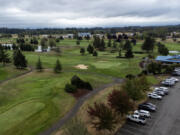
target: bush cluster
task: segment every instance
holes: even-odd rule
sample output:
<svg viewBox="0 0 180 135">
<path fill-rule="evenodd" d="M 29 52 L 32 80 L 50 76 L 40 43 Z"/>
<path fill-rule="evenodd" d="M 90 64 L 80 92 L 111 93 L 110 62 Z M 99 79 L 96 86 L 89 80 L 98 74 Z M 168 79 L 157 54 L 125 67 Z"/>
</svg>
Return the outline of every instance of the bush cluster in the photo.
<svg viewBox="0 0 180 135">
<path fill-rule="evenodd" d="M 86 82 L 82 80 L 77 76 L 76 75 L 72 77 L 71 80 L 71 84 L 66 84 L 65 89 L 66 92 L 70 93 L 74 93 L 78 90 L 76 89 L 80 89 L 93 90 L 92 85 L 88 82 Z"/>
</svg>

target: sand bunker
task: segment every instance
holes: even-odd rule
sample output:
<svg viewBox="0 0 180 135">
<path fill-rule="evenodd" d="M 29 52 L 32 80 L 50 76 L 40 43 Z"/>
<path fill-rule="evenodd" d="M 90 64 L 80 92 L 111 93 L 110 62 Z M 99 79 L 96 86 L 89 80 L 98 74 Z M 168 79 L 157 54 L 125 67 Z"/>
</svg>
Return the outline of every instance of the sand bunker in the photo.
<svg viewBox="0 0 180 135">
<path fill-rule="evenodd" d="M 84 70 L 88 69 L 88 66 L 87 66 L 83 64 L 80 64 L 74 67 L 78 69 L 83 69 Z"/>
</svg>

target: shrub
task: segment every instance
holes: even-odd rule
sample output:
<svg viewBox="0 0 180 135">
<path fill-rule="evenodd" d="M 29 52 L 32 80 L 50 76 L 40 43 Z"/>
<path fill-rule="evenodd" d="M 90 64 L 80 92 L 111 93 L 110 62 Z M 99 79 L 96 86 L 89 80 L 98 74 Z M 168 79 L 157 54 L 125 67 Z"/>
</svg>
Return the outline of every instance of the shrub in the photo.
<svg viewBox="0 0 180 135">
<path fill-rule="evenodd" d="M 65 87 L 65 91 L 69 93 L 75 93 L 77 91 L 77 87 L 71 84 L 66 84 Z"/>
<path fill-rule="evenodd" d="M 93 90 L 93 89 L 90 83 L 89 82 L 85 82 L 79 78 L 79 77 L 75 75 L 76 76 L 73 76 L 71 80 L 71 84 L 75 86 L 80 89 L 82 89 Z"/>
<path fill-rule="evenodd" d="M 71 80 L 71 84 L 77 87 L 78 88 L 82 88 L 83 86 L 83 82 L 78 76 L 74 75 Z"/>
<path fill-rule="evenodd" d="M 82 121 L 76 118 L 73 119 L 67 123 L 67 125 L 65 131 L 63 135 L 90 135 L 86 127 Z"/>
<path fill-rule="evenodd" d="M 88 90 L 93 90 L 92 85 L 88 82 L 84 82 L 84 88 Z"/>
</svg>

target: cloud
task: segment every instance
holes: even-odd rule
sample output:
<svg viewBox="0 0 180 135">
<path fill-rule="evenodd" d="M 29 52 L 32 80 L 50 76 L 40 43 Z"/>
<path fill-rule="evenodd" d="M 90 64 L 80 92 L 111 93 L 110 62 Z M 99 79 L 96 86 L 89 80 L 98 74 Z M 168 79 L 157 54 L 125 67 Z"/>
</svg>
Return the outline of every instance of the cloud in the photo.
<svg viewBox="0 0 180 135">
<path fill-rule="evenodd" d="M 115 0 L 69 0 L 5 0 L 0 0 L 0 27 L 23 27 L 27 28 L 50 27 L 94 27 L 98 26 L 107 27 L 119 26 L 138 25 L 155 25 L 176 24 L 180 23 L 180 5 L 177 0 Z"/>
</svg>

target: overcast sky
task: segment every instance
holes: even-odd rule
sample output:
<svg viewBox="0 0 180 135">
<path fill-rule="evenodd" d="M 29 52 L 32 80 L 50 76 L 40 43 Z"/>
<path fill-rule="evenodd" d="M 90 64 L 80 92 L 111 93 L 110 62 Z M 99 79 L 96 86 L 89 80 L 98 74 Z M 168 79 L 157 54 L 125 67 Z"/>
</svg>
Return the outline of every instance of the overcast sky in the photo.
<svg viewBox="0 0 180 135">
<path fill-rule="evenodd" d="M 55 27 L 61 28 L 68 27 L 106 27 L 129 26 L 133 26 L 142 25 L 140 26 L 155 25 L 180 24 L 180 0 L 0 0 L 0 27 L 32 28 Z"/>
</svg>

